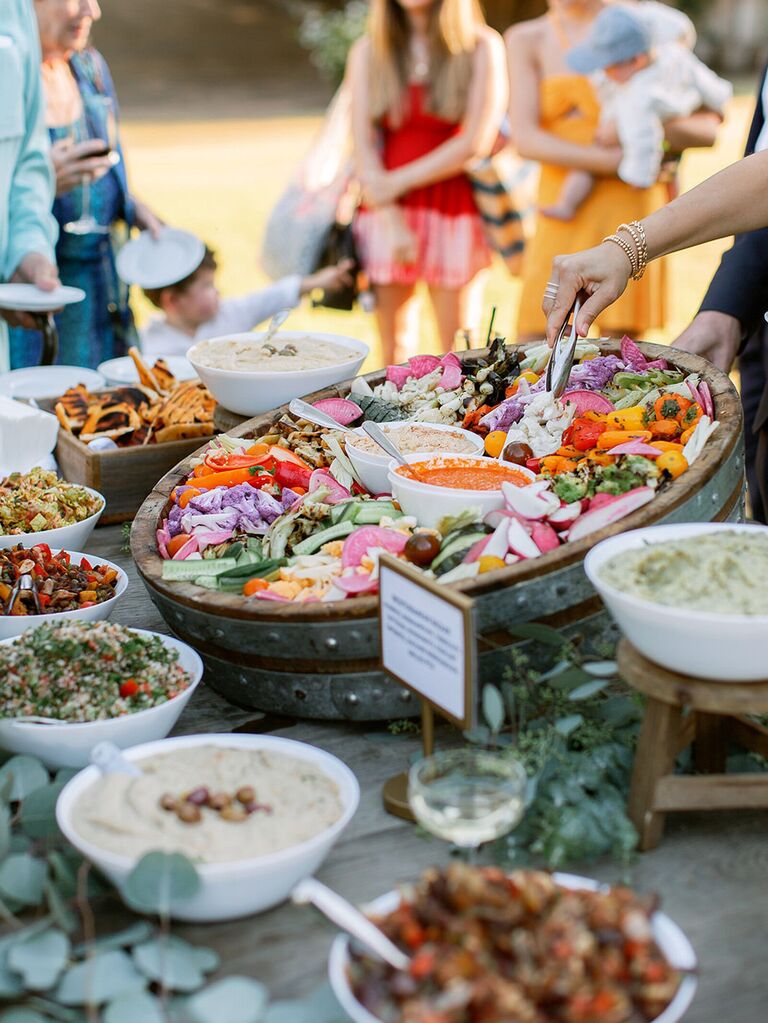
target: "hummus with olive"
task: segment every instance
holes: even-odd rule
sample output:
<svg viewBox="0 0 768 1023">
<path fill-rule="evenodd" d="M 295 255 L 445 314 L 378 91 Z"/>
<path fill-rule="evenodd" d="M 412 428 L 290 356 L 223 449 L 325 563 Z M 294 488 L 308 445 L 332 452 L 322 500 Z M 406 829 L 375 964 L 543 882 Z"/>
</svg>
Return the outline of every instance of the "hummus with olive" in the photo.
<svg viewBox="0 0 768 1023">
<path fill-rule="evenodd" d="M 600 575 L 605 582 L 626 594 L 657 603 L 687 610 L 749 616 L 768 615 L 768 531 L 755 530 L 754 532 L 720 531 L 692 536 L 685 539 L 649 545 L 625 551 L 611 558 L 603 567 Z"/>
<path fill-rule="evenodd" d="M 199 342 L 194 349 L 194 358 L 201 366 L 230 371 L 265 372 L 297 372 L 341 364 L 360 357 L 358 351 L 326 340 L 310 336 L 295 338 L 287 338 L 276 335 L 267 343 L 254 336 L 253 340 L 242 340 L 212 339 Z"/>
<path fill-rule="evenodd" d="M 269 751 L 200 745 L 149 757 L 137 762 L 142 775 L 109 774 L 100 778 L 82 794 L 73 809 L 73 827 L 83 839 L 102 849 L 136 859 L 150 851 L 180 852 L 202 863 L 224 863 L 272 854 L 301 843 L 326 830 L 342 816 L 343 808 L 337 784 L 309 761 Z M 208 805 L 186 804 L 185 796 L 203 790 L 222 797 L 229 795 L 240 819 L 234 819 Z M 252 809 L 246 815 L 234 794 L 248 790 L 253 794 Z M 194 818 L 188 821 L 168 806 L 171 799 L 180 800 L 177 805 L 194 809 Z"/>
</svg>

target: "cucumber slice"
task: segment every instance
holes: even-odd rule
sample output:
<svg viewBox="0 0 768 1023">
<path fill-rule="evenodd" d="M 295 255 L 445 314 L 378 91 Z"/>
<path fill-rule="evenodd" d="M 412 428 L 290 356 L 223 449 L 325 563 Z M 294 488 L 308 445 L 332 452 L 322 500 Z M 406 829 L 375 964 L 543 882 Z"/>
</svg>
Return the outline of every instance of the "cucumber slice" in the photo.
<svg viewBox="0 0 768 1023">
<path fill-rule="evenodd" d="M 330 515 L 331 523 L 334 525 L 341 521 L 345 520 L 353 515 L 356 506 L 358 502 L 356 498 L 352 498 L 338 503 L 331 508 Z"/>
<path fill-rule="evenodd" d="M 347 536 L 357 528 L 353 521 L 343 521 L 314 534 L 301 542 L 293 548 L 293 554 L 298 556 L 316 553 L 324 544 Z"/>
<path fill-rule="evenodd" d="M 216 577 L 218 583 L 230 580 L 244 580 L 268 575 L 288 563 L 286 558 L 280 559 L 261 559 L 257 562 L 239 564 Z"/>
<path fill-rule="evenodd" d="M 367 501 L 359 504 L 354 516 L 354 520 L 357 525 L 378 525 L 382 518 L 385 516 L 395 519 L 403 516 L 403 512 L 396 508 L 392 502 L 380 501 Z"/>
<path fill-rule="evenodd" d="M 440 552 L 429 567 L 439 576 L 460 562 L 465 553 L 478 541 L 485 538 L 488 534 L 486 532 L 475 531 L 458 536 L 448 544 L 443 546 Z M 455 554 L 461 554 L 460 558 L 456 561 L 451 560 Z"/>
<path fill-rule="evenodd" d="M 199 577 L 214 577 L 236 567 L 236 560 L 229 558 L 206 560 L 167 560 L 163 562 L 162 578 L 167 581 L 192 581 Z"/>
</svg>

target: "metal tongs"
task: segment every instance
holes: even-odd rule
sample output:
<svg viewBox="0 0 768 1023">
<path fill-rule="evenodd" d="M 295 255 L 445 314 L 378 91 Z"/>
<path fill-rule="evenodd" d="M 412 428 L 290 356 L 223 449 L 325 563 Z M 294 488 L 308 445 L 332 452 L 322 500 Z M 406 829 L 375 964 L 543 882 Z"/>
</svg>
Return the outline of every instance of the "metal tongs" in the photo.
<svg viewBox="0 0 768 1023">
<path fill-rule="evenodd" d="M 4 607 L 4 614 L 10 615 L 17 599 L 22 593 L 26 594 L 31 593 L 36 612 L 40 615 L 41 611 L 38 594 L 37 585 L 33 577 L 30 573 L 23 573 L 17 580 L 8 598 Z"/>
<path fill-rule="evenodd" d="M 581 299 L 577 297 L 566 318 L 555 341 L 546 371 L 546 391 L 551 392 L 556 399 L 563 394 L 567 386 L 574 360 L 578 339 L 576 329 L 576 320 L 581 307 Z M 570 328 L 570 334 L 566 340 L 565 336 Z"/>
</svg>

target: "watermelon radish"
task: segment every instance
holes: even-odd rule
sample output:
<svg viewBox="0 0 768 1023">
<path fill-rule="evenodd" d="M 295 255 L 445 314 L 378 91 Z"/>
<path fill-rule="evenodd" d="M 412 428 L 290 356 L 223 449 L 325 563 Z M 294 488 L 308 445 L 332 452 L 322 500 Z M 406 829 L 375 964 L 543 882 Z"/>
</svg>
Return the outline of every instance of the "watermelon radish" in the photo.
<svg viewBox="0 0 768 1023">
<path fill-rule="evenodd" d="M 352 496 L 349 490 L 342 486 L 328 470 L 324 469 L 316 469 L 311 474 L 309 484 L 309 493 L 313 493 L 322 487 L 328 488 L 329 494 L 323 499 L 326 504 L 332 505 L 347 500 Z"/>
<path fill-rule="evenodd" d="M 313 403 L 314 407 L 324 412 L 332 418 L 342 426 L 347 426 L 359 418 L 362 414 L 361 408 L 353 402 L 347 399 L 337 398 L 326 398 Z"/>
<path fill-rule="evenodd" d="M 660 449 L 640 441 L 628 441 L 615 446 L 607 452 L 610 455 L 637 455 L 653 459 L 660 457 L 662 453 Z"/>
<path fill-rule="evenodd" d="M 708 384 L 706 381 L 702 380 L 699 385 L 699 391 L 702 401 L 702 406 L 704 414 L 714 421 L 715 413 L 714 406 L 710 389 Z"/>
<path fill-rule="evenodd" d="M 342 552 L 342 564 L 343 568 L 355 567 L 361 564 L 363 558 L 371 548 L 382 548 L 395 555 L 402 553 L 408 538 L 402 533 L 395 530 L 372 526 L 364 526 L 352 532 L 344 541 Z"/>
<path fill-rule="evenodd" d="M 509 548 L 511 552 L 518 555 L 522 558 L 534 558 L 540 556 L 541 552 L 538 546 L 536 545 L 523 524 L 515 519 L 511 519 L 508 524 L 507 531 L 507 536 Z"/>
<path fill-rule="evenodd" d="M 648 362 L 637 345 L 628 335 L 624 335 L 621 341 L 621 357 L 627 367 L 633 371 L 642 373 L 648 367 Z"/>
<path fill-rule="evenodd" d="M 444 391 L 453 390 L 459 387 L 462 381 L 462 367 L 460 362 L 454 353 L 447 353 L 440 361 L 443 367 L 443 373 L 438 384 Z"/>
<path fill-rule="evenodd" d="M 176 552 L 173 557 L 173 560 L 186 560 L 192 553 L 199 553 L 199 543 L 196 536 L 191 536 Z"/>
<path fill-rule="evenodd" d="M 658 359 L 647 363 L 645 368 L 648 370 L 657 369 L 665 371 L 669 369 L 669 362 L 665 359 Z"/>
<path fill-rule="evenodd" d="M 334 585 L 350 596 L 355 596 L 375 592 L 378 588 L 378 579 L 372 578 L 371 574 L 352 574 L 339 576 L 334 581 Z"/>
<path fill-rule="evenodd" d="M 441 364 L 440 358 L 434 355 L 418 355 L 408 359 L 409 375 L 416 379 L 420 379 L 438 369 Z"/>
<path fill-rule="evenodd" d="M 618 521 L 646 504 L 653 499 L 655 491 L 649 487 L 639 487 L 621 495 L 614 495 L 609 503 L 605 503 L 594 509 L 594 498 L 589 510 L 574 522 L 568 533 L 568 542 L 574 542 L 583 538 Z"/>
<path fill-rule="evenodd" d="M 596 510 L 611 504 L 616 500 L 623 495 L 613 495 L 601 492 L 594 494 L 594 497 L 588 501 L 587 507 L 583 509 L 584 512 L 588 511 Z"/>
<path fill-rule="evenodd" d="M 691 395 L 692 400 L 703 408 L 703 402 L 696 385 L 697 377 L 692 374 L 685 379 L 685 383 L 687 386 Z"/>
<path fill-rule="evenodd" d="M 595 412 L 599 414 L 609 413 L 614 411 L 614 405 L 606 398 L 597 392 L 581 389 L 567 391 L 560 400 L 564 403 L 570 402 L 576 406 L 576 413 L 580 416 L 589 411 Z"/>
<path fill-rule="evenodd" d="M 406 382 L 413 374 L 409 366 L 392 365 L 387 367 L 386 372 L 386 380 L 395 384 L 398 390 L 402 389 Z"/>
<path fill-rule="evenodd" d="M 253 595 L 257 599 L 278 602 L 290 602 L 288 598 L 269 590 L 260 590 Z"/>
<path fill-rule="evenodd" d="M 171 536 L 167 528 L 167 519 L 165 524 L 164 522 L 163 528 L 156 531 L 156 540 L 159 554 L 163 559 L 168 560 L 170 556 L 167 549 L 167 543 L 171 541 Z"/>
<path fill-rule="evenodd" d="M 552 526 L 545 522 L 537 521 L 532 524 L 531 531 L 531 538 L 543 555 L 560 547 L 560 541 L 557 534 Z"/>
</svg>

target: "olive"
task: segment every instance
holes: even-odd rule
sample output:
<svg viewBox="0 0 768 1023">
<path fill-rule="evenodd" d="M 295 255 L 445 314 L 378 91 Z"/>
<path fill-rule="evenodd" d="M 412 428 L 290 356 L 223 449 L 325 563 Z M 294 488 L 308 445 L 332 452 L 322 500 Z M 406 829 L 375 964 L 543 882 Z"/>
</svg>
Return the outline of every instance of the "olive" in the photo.
<svg viewBox="0 0 768 1023">
<path fill-rule="evenodd" d="M 240 822 L 246 819 L 247 815 L 246 810 L 241 806 L 230 804 L 222 809 L 220 813 L 220 818 L 232 822 Z"/>
<path fill-rule="evenodd" d="M 210 796 L 208 788 L 204 786 L 200 786 L 189 792 L 185 797 L 186 802 L 199 806 L 204 806 L 209 802 Z"/>
<path fill-rule="evenodd" d="M 161 808 L 167 811 L 175 811 L 177 806 L 177 799 L 171 794 L 166 792 L 160 799 L 159 804 Z"/>
<path fill-rule="evenodd" d="M 440 551 L 440 542 L 434 534 L 425 532 L 415 532 L 408 540 L 404 549 L 404 554 L 407 560 L 414 564 L 422 566 L 431 564 Z"/>
<path fill-rule="evenodd" d="M 503 448 L 502 457 L 502 461 L 524 466 L 528 459 L 533 457 L 532 449 L 526 444 L 522 443 L 510 443 Z"/>
<path fill-rule="evenodd" d="M 256 793 L 252 786 L 242 786 L 236 793 L 236 797 L 237 801 L 244 805 L 251 803 L 256 799 Z"/>
<path fill-rule="evenodd" d="M 226 793 L 220 792 L 210 796 L 209 803 L 210 808 L 216 811 L 221 811 L 232 803 L 232 798 Z"/>
<path fill-rule="evenodd" d="M 176 812 L 180 821 L 190 824 L 199 823 L 203 817 L 199 807 L 189 802 L 182 802 L 177 807 Z"/>
</svg>

